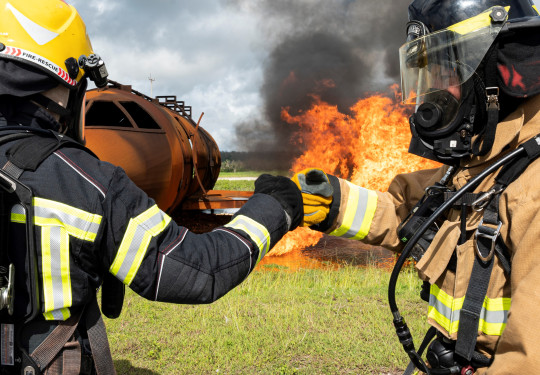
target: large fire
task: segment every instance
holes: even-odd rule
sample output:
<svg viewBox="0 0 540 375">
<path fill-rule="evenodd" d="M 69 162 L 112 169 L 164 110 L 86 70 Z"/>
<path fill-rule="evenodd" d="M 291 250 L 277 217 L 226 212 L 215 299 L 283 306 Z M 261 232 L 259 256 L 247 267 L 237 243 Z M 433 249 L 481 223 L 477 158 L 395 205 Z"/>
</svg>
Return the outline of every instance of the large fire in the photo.
<svg viewBox="0 0 540 375">
<path fill-rule="evenodd" d="M 356 184 L 373 190 L 386 191 L 391 181 L 396 174 L 422 169 L 437 167 L 437 163 L 418 157 L 407 152 L 411 136 L 406 112 L 397 95 L 393 98 L 381 94 L 377 94 L 360 100 L 351 108 L 351 115 L 340 113 L 336 107 L 323 102 L 317 98 L 315 104 L 306 112 L 292 116 L 286 108 L 282 110 L 282 119 L 288 123 L 298 126 L 299 130 L 295 133 L 293 141 L 305 151 L 293 164 L 292 173 L 310 167 L 322 168 L 326 173 L 347 179 Z M 284 237 L 269 254 L 276 256 L 315 245 L 323 234 L 304 228 L 299 228 Z"/>
</svg>

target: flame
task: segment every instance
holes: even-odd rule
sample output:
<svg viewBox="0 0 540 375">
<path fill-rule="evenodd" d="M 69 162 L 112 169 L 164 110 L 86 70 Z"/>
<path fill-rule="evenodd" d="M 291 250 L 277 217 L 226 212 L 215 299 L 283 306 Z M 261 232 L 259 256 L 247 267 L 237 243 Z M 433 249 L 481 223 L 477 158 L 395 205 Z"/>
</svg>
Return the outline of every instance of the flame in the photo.
<svg viewBox="0 0 540 375">
<path fill-rule="evenodd" d="M 288 233 L 279 241 L 269 254 L 269 255 L 274 256 L 278 256 L 294 251 L 298 251 L 306 248 L 307 247 L 316 245 L 320 239 L 323 235 L 322 233 L 314 231 L 306 227 L 300 227 L 295 230 Z"/>
<path fill-rule="evenodd" d="M 309 167 L 322 168 L 326 173 L 347 179 L 356 184 L 373 190 L 386 191 L 391 181 L 396 174 L 409 172 L 417 170 L 437 167 L 441 164 L 407 153 L 411 136 L 405 107 L 401 105 L 398 94 L 393 98 L 380 94 L 375 95 L 359 100 L 351 109 L 351 115 L 340 113 L 336 107 L 322 101 L 317 96 L 313 96 L 315 102 L 309 110 L 294 116 L 290 114 L 288 108 L 284 108 L 281 115 L 283 120 L 300 128 L 293 136 L 294 143 L 305 152 L 293 162 L 292 171 L 296 172 Z M 304 229 L 288 233 L 279 243 L 269 255 L 280 255 L 301 247 L 305 247 L 322 238 L 320 233 Z M 391 88 L 396 92 L 397 84 Z"/>
<path fill-rule="evenodd" d="M 287 123 L 296 125 L 300 128 L 293 137 L 296 144 L 306 151 L 293 163 L 292 170 L 294 172 L 310 167 L 317 167 L 338 177 L 345 178 L 356 184 L 373 190 L 386 191 L 391 181 L 396 174 L 410 172 L 416 170 L 436 167 L 441 164 L 408 153 L 407 151 L 411 136 L 405 107 L 398 102 L 398 98 L 393 99 L 380 93 L 360 100 L 351 108 L 351 115 L 340 113 L 336 107 L 328 104 L 315 97 L 316 102 L 309 110 L 296 116 L 291 116 L 286 108 L 282 112 L 282 117 Z"/>
</svg>

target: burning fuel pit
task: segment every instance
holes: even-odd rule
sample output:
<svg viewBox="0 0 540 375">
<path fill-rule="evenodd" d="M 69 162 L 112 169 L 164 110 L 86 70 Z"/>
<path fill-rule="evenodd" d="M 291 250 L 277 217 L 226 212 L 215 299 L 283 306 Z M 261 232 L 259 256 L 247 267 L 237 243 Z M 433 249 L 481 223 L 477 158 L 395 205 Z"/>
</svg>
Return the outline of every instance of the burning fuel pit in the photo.
<svg viewBox="0 0 540 375">
<path fill-rule="evenodd" d="M 259 269 L 284 269 L 292 271 L 304 268 L 313 269 L 336 269 L 344 265 L 383 267 L 391 267 L 395 259 L 392 252 L 381 247 L 370 246 L 358 241 L 330 236 L 304 228 L 298 228 L 282 240 L 258 265 Z M 175 211 L 173 217 L 176 222 L 196 233 L 203 233 L 208 232 L 219 226 L 224 225 L 230 221 L 232 215 L 224 215 L 206 214 L 199 211 Z M 308 246 L 304 246 L 305 243 L 313 243 Z M 304 236 L 304 241 L 298 238 Z"/>
</svg>

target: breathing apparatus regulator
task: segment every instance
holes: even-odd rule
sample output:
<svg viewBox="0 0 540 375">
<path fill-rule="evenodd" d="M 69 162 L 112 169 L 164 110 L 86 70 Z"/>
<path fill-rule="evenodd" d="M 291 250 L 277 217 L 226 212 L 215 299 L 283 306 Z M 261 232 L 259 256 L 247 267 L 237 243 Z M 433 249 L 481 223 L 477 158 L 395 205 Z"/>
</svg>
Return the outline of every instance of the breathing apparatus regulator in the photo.
<svg viewBox="0 0 540 375">
<path fill-rule="evenodd" d="M 477 187 L 481 181 L 505 165 L 526 157 L 531 158 L 531 150 L 540 140 L 538 136 L 498 160 L 456 191 L 449 188 L 448 183 L 462 160 L 473 155 L 480 156 L 487 154 L 492 147 L 499 118 L 501 96 L 523 98 L 540 93 L 540 88 L 528 84 L 526 89 L 514 86 L 511 79 L 503 74 L 510 64 L 517 72 L 528 73 L 526 63 L 508 59 L 509 51 L 515 56 L 524 34 L 538 33 L 540 22 L 537 10 L 529 0 L 479 0 L 474 2 L 463 0 L 414 0 L 409 7 L 409 22 L 407 26 L 407 41 L 399 50 L 403 101 L 415 105 L 415 112 L 409 119 L 412 136 L 409 152 L 449 165 L 446 175 L 433 186 L 427 188 L 424 196 L 398 228 L 398 236 L 405 245 L 391 274 L 388 291 L 388 299 L 397 335 L 412 363 L 405 374 L 410 374 L 415 367 L 428 374 L 473 374 L 475 357 L 468 364 L 454 358 L 453 343 L 440 335 L 435 341 L 436 329 L 432 327 L 417 351 L 408 327 L 400 313 L 396 303 L 395 288 L 400 271 L 409 257 L 419 261 L 438 229 L 438 221 L 443 220 L 443 214 Z M 428 347 L 429 368 L 420 355 Z M 478 365 L 476 361 L 476 367 L 484 367 L 490 363 Z M 538 66 L 532 75 L 537 78 Z M 501 40 L 508 44 L 500 47 Z"/>
</svg>

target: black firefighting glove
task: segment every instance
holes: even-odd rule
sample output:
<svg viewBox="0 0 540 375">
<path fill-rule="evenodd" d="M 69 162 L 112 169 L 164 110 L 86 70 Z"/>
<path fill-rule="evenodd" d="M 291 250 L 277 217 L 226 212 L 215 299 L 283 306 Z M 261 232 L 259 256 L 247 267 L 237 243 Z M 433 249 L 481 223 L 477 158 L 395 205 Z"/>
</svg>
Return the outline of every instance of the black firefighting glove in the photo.
<svg viewBox="0 0 540 375">
<path fill-rule="evenodd" d="M 299 226 L 302 222 L 303 210 L 302 196 L 295 184 L 288 178 L 281 176 L 274 176 L 267 174 L 262 174 L 255 182 L 255 194 L 260 193 L 269 195 L 276 199 L 282 206 L 286 214 L 289 226 L 289 230 L 293 230 Z"/>
<path fill-rule="evenodd" d="M 311 226 L 316 225 L 324 221 L 328 216 L 333 198 L 334 190 L 328 176 L 321 169 L 311 168 L 307 168 L 295 174 L 292 179 L 302 194 L 304 209 L 304 214 L 302 226 Z"/>
</svg>

